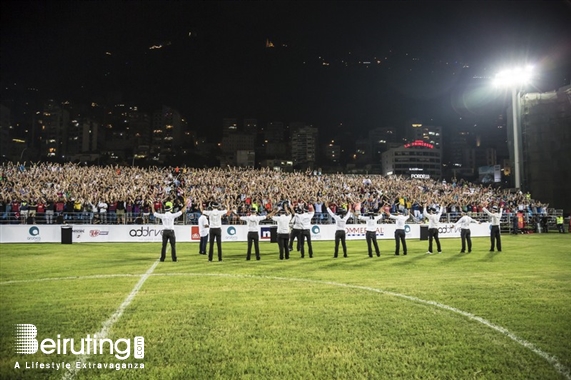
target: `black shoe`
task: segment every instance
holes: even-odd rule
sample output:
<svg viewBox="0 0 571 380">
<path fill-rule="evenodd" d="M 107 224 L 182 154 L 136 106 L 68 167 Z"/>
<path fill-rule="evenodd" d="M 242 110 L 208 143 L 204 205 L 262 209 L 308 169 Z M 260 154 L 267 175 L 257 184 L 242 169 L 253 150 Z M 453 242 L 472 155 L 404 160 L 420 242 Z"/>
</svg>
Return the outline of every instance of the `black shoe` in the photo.
<svg viewBox="0 0 571 380">
<path fill-rule="evenodd" d="M 160 259 L 160 262 L 164 262 L 164 259 Z"/>
<path fill-rule="evenodd" d="M 250 261 L 250 258 L 248 257 L 247 256 L 246 261 Z"/>
<path fill-rule="evenodd" d="M 492 249 L 490 250 L 488 251 L 490 252 L 494 252 L 494 250 Z"/>
<path fill-rule="evenodd" d="M 503 252 L 501 250 L 497 250 L 497 252 Z"/>
<path fill-rule="evenodd" d="M 347 258 L 348 257 L 347 254 L 344 254 L 344 257 Z"/>
<path fill-rule="evenodd" d="M 471 253 L 473 251 L 469 250 L 468 253 Z"/>
<path fill-rule="evenodd" d="M 369 257 L 370 258 L 374 257 L 370 254 Z"/>
<path fill-rule="evenodd" d="M 461 250 L 460 253 L 465 253 L 465 251 L 463 250 Z"/>
<path fill-rule="evenodd" d="M 222 261 L 222 258 L 219 258 L 218 261 Z"/>
<path fill-rule="evenodd" d="M 395 253 L 396 256 L 400 255 L 398 254 L 400 253 Z"/>
<path fill-rule="evenodd" d="M 403 255 L 407 255 L 407 252 L 404 252 Z"/>
<path fill-rule="evenodd" d="M 377 257 L 380 257 L 380 253 L 377 253 Z"/>
<path fill-rule="evenodd" d="M 206 253 L 204 252 L 198 254 L 202 255 L 206 255 Z"/>
<path fill-rule="evenodd" d="M 256 261 L 257 259 L 259 262 L 260 258 L 261 257 L 256 257 Z"/>
<path fill-rule="evenodd" d="M 336 255 L 334 255 L 333 258 L 338 258 L 338 256 Z"/>
<path fill-rule="evenodd" d="M 175 262 L 179 261 L 176 259 L 171 260 L 174 262 Z"/>
</svg>

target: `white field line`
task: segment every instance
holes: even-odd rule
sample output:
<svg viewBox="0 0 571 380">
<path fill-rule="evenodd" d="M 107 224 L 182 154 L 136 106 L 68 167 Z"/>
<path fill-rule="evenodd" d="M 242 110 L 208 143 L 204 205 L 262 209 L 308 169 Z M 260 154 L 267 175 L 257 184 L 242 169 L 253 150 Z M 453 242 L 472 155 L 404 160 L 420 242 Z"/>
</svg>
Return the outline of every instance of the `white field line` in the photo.
<svg viewBox="0 0 571 380">
<path fill-rule="evenodd" d="M 142 275 L 137 283 L 130 293 L 115 311 L 108 320 L 104 322 L 100 331 L 95 334 L 100 339 L 107 338 L 111 328 L 122 315 L 124 311 L 130 304 L 145 282 L 152 274 L 159 262 L 158 259 L 147 271 L 146 273 Z M 69 380 L 73 379 L 79 370 L 76 365 L 74 366 L 64 374 L 63 379 L 65 380 Z M 83 355 L 78 358 L 82 365 L 89 357 L 89 355 Z"/>
<path fill-rule="evenodd" d="M 365 286 L 345 284 L 336 282 L 296 278 L 250 275 L 225 274 L 219 273 L 204 274 L 196 273 L 175 273 L 153 274 L 152 273 L 158 263 L 158 260 L 141 278 L 131 293 L 109 320 L 104 323 L 104 327 L 97 335 L 102 337 L 102 333 L 107 334 L 109 329 L 121 315 L 123 311 L 130 303 L 142 285 L 149 276 L 192 276 L 197 277 L 202 276 L 238 278 L 246 278 L 313 283 L 355 289 L 369 291 L 396 297 L 446 310 L 463 316 L 471 320 L 482 324 L 500 333 L 520 345 L 528 349 L 548 362 L 562 375 L 567 379 L 571 380 L 571 370 L 559 362 L 557 358 L 549 354 L 538 348 L 533 344 L 517 336 L 508 330 L 485 319 L 475 315 L 450 306 L 433 301 L 425 300 L 412 296 Z M 0 282 L 0 286 L 14 284 L 47 281 L 74 280 L 106 278 L 121 277 L 132 277 L 137 275 L 127 274 L 112 274 L 108 275 L 101 275 L 69 277 L 51 278 L 31 280 L 11 281 Z M 64 379 L 72 379 L 74 374 L 70 377 L 64 377 Z M 83 362 L 87 359 L 84 355 Z"/>
</svg>

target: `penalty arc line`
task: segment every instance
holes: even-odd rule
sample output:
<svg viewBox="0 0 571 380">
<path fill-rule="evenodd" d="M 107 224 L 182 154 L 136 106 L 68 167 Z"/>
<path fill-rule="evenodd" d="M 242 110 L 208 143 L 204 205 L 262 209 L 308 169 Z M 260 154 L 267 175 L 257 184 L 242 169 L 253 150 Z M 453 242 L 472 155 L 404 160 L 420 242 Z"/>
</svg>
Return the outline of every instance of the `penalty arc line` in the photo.
<svg viewBox="0 0 571 380">
<path fill-rule="evenodd" d="M 169 273 L 160 275 L 169 276 L 211 276 L 224 277 L 247 278 L 256 278 L 297 282 L 303 282 L 321 284 L 363 290 L 383 294 L 408 300 L 414 302 L 432 306 L 459 314 L 469 319 L 480 323 L 502 334 L 541 357 L 553 366 L 555 370 L 569 380 L 571 380 L 571 370 L 559 362 L 557 358 L 549 354 L 538 348 L 533 344 L 517 336 L 508 330 L 489 321 L 483 318 L 453 307 L 433 301 L 425 300 L 412 296 L 370 287 L 357 285 L 346 284 L 328 281 L 314 280 L 308 279 L 268 276 L 246 275 L 218 274 Z"/>
<path fill-rule="evenodd" d="M 108 320 L 104 322 L 100 331 L 95 334 L 100 339 L 108 338 L 107 337 L 112 327 L 122 315 L 124 311 L 130 304 L 137 294 L 145 282 L 151 275 L 159 263 L 158 259 L 147 271 L 146 273 L 141 276 L 139 280 L 130 293 L 115 311 Z M 62 379 L 67 380 L 72 380 L 80 369 L 75 366 L 65 373 Z M 83 355 L 79 357 L 79 363 L 84 364 L 89 357 L 89 355 Z"/>
<path fill-rule="evenodd" d="M 435 307 L 455 313 L 482 324 L 500 333 L 520 345 L 528 349 L 548 362 L 562 375 L 567 379 L 571 380 L 571 370 L 559 362 L 557 358 L 545 352 L 529 342 L 517 336 L 508 330 L 474 314 L 443 304 L 433 301 L 425 300 L 412 296 L 365 286 L 346 284 L 328 281 L 294 278 L 270 276 L 246 275 L 215 273 L 174 273 L 152 274 L 159 261 L 157 261 L 141 278 L 131 293 L 112 316 L 109 320 L 105 322 L 102 331 L 108 332 L 113 323 L 121 316 L 124 310 L 130 303 L 148 277 L 153 276 L 182 276 L 205 277 L 253 278 L 297 282 L 303 282 L 321 284 L 356 289 L 384 294 Z M 131 274 L 112 274 L 108 275 L 79 276 L 16 281 L 10 281 L 0 282 L 0 285 L 6 285 L 31 282 L 50 281 L 92 279 L 120 277 L 131 277 L 136 276 Z M 75 374 L 70 377 L 64 377 L 64 379 L 71 380 Z M 84 356 L 82 362 L 88 358 Z"/>
</svg>

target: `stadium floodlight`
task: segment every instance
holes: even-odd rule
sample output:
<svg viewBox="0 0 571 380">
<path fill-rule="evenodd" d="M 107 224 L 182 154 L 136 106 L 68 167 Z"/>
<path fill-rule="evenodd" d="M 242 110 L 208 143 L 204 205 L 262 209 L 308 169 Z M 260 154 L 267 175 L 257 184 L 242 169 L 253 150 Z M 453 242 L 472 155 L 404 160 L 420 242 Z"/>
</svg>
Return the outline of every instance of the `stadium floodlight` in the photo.
<svg viewBox="0 0 571 380">
<path fill-rule="evenodd" d="M 532 78 L 533 70 L 533 66 L 529 66 L 523 67 L 519 67 L 502 71 L 496 74 L 494 82 L 494 85 L 501 87 L 508 87 L 512 88 L 524 85 L 530 83 Z"/>
<path fill-rule="evenodd" d="M 519 120 L 519 108 L 518 104 L 520 88 L 525 85 L 530 83 L 533 75 L 533 66 L 529 65 L 525 67 L 518 67 L 501 71 L 495 76 L 494 83 L 495 87 L 506 87 L 511 89 L 513 120 L 513 133 L 514 155 L 514 168 L 515 186 L 517 189 L 521 189 L 521 150 L 520 143 Z"/>
</svg>

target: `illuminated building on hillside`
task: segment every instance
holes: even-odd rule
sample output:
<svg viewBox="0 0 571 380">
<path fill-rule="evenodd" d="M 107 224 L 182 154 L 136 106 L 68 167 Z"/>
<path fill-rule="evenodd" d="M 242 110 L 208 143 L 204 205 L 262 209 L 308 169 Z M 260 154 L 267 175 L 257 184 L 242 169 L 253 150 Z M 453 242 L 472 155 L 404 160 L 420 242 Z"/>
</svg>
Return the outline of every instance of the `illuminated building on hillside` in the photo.
<svg viewBox="0 0 571 380">
<path fill-rule="evenodd" d="M 48 100 L 45 104 L 39 121 L 41 125 L 41 137 L 42 143 L 40 149 L 42 157 L 52 157 L 65 158 L 66 150 L 66 146 L 63 144 L 66 142 L 68 130 L 70 123 L 70 115 L 68 111 L 63 109 L 55 100 Z"/>
<path fill-rule="evenodd" d="M 382 169 L 383 175 L 401 175 L 413 178 L 428 178 L 437 179 L 441 178 L 442 172 L 442 158 L 441 149 L 437 148 L 434 144 L 421 140 L 415 140 L 397 148 L 392 148 L 382 154 Z"/>
<path fill-rule="evenodd" d="M 160 154 L 164 156 L 172 154 L 175 150 L 176 147 L 182 145 L 184 132 L 184 122 L 179 112 L 171 107 L 163 106 L 161 111 L 153 113 L 152 128 L 153 128 L 151 146 L 151 151 L 156 155 Z"/>
<path fill-rule="evenodd" d="M 294 127 L 292 127 L 291 144 L 292 154 L 292 160 L 295 165 L 312 168 L 314 165 L 316 160 L 318 133 L 318 129 L 309 125 L 301 126 L 296 123 Z"/>
<path fill-rule="evenodd" d="M 411 123 L 408 128 L 407 133 L 407 141 L 416 141 L 420 140 L 431 144 L 438 149 L 442 149 L 442 128 L 439 126 L 432 126 L 424 125 L 420 123 Z"/>
</svg>

